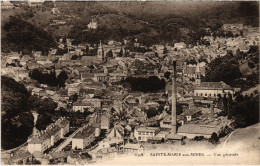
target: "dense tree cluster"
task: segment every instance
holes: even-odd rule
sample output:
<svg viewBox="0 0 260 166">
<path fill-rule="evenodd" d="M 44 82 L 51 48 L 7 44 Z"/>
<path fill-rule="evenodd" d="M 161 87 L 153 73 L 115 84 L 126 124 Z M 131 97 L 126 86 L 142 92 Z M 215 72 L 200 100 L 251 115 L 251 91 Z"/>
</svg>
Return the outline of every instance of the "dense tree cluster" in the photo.
<svg viewBox="0 0 260 166">
<path fill-rule="evenodd" d="M 50 73 L 43 73 L 37 69 L 35 69 L 31 71 L 29 75 L 31 78 L 36 80 L 41 84 L 46 84 L 50 86 L 56 86 L 63 87 L 65 86 L 65 82 L 68 78 L 68 76 L 65 71 L 62 71 L 56 78 L 56 74 L 55 71 L 51 71 Z"/>
<path fill-rule="evenodd" d="M 138 78 L 132 77 L 128 77 L 124 82 L 130 83 L 131 87 L 131 88 L 133 91 L 150 92 L 154 92 L 162 90 L 164 90 L 166 84 L 164 79 L 159 79 L 159 78 L 155 76 L 151 76 L 147 78 L 136 77 Z"/>
<path fill-rule="evenodd" d="M 48 53 L 49 48 L 54 47 L 56 46 L 55 42 L 51 35 L 49 34 L 45 31 L 25 21 L 24 21 L 18 17 L 10 16 L 9 22 L 5 23 L 5 24 L 3 28 L 7 33 L 5 38 L 2 38 L 2 51 L 14 51 L 19 52 L 21 51 L 25 53 L 25 54 L 29 54 L 33 51 L 43 51 L 44 53 Z"/>
<path fill-rule="evenodd" d="M 242 74 L 239 69 L 238 64 L 237 58 L 231 55 L 226 55 L 226 56 L 215 58 L 208 66 L 208 70 L 206 70 L 206 74 L 205 81 L 217 82 L 222 81 L 229 85 L 234 86 L 235 84 L 235 80 L 241 78 L 242 76 Z"/>
<path fill-rule="evenodd" d="M 242 90 L 246 90 L 258 84 L 259 82 L 259 54 L 258 47 L 254 46 L 250 48 L 248 52 L 244 53 L 238 52 L 237 55 L 233 55 L 230 51 L 226 56 L 215 58 L 212 62 L 208 64 L 208 67 L 206 71 L 206 75 L 203 79 L 203 81 L 208 81 L 215 82 L 222 81 L 229 85 L 233 86 L 234 87 L 241 87 Z M 239 61 L 245 60 L 246 58 L 248 63 L 249 68 L 255 68 L 256 66 L 256 70 L 250 74 L 247 74 L 241 73 Z"/>
<path fill-rule="evenodd" d="M 239 94 L 236 98 L 236 100 L 230 106 L 231 115 L 232 115 L 235 120 L 235 127 L 246 127 L 254 124 L 259 123 L 259 95 L 253 95 L 247 96 L 249 95 L 243 96 Z"/>
<path fill-rule="evenodd" d="M 7 149 L 13 148 L 18 146 L 27 141 L 28 136 L 32 133 L 33 123 L 33 117 L 30 111 L 30 106 L 27 100 L 30 94 L 27 91 L 24 85 L 18 83 L 11 78 L 2 75 L 1 80 L 1 142 L 2 148 Z"/>
</svg>

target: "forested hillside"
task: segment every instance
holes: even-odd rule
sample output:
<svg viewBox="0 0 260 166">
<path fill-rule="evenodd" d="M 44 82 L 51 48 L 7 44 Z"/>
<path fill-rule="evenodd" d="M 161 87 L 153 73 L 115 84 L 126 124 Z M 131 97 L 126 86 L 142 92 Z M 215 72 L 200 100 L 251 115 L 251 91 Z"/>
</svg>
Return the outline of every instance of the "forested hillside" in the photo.
<svg viewBox="0 0 260 166">
<path fill-rule="evenodd" d="M 153 44 L 163 44 L 167 43 L 172 44 L 183 41 L 187 44 L 195 45 L 197 40 L 205 34 L 204 28 L 210 28 L 214 31 L 218 30 L 224 23 L 242 23 L 246 25 L 258 26 L 259 22 L 259 15 L 258 2 L 150 2 L 96 2 L 56 1 L 56 8 L 60 11 L 60 15 L 52 15 L 51 11 L 53 7 L 53 2 L 45 2 L 42 8 L 25 8 L 20 12 L 12 12 L 26 22 L 16 21 L 21 25 L 16 25 L 12 18 L 9 22 L 5 21 L 9 18 L 5 16 L 11 13 L 7 11 L 2 11 L 2 23 L 11 25 L 22 28 L 17 32 L 12 29 L 8 31 L 3 25 L 1 30 L 7 31 L 8 35 L 1 34 L 6 38 L 2 39 L 4 46 L 3 51 L 23 49 L 24 50 L 30 50 L 35 49 L 46 50 L 46 47 L 53 46 L 53 39 L 47 34 L 50 33 L 53 38 L 60 37 L 68 37 L 76 39 L 76 43 L 86 42 L 93 43 L 97 43 L 101 40 L 105 40 L 112 39 L 121 41 L 123 39 L 133 39 L 137 38 L 143 44 L 149 46 Z M 97 30 L 85 31 L 92 18 L 97 19 L 98 26 Z M 67 25 L 51 26 L 50 24 L 52 19 L 61 19 L 66 21 Z M 28 27 L 27 22 L 36 27 L 28 34 L 26 28 L 22 27 Z M 49 33 L 43 33 L 42 29 L 47 30 Z M 44 44 L 41 46 L 37 45 L 40 42 Z M 24 37 L 25 33 L 29 38 Z M 22 40 L 26 40 L 25 44 Z M 37 37 L 31 37 L 36 35 Z"/>
<path fill-rule="evenodd" d="M 1 139 L 1 144 L 3 149 L 8 149 L 16 147 L 27 141 L 28 136 L 32 133 L 33 123 L 33 117 L 30 111 L 30 107 L 27 101 L 30 95 L 22 84 L 18 83 L 11 78 L 2 75 L 1 80 L 1 134 L 2 132 Z"/>
<path fill-rule="evenodd" d="M 26 54 L 30 54 L 32 50 L 33 51 L 42 51 L 46 53 L 47 53 L 48 49 L 55 46 L 55 44 L 54 40 L 50 34 L 42 29 L 35 26 L 34 25 L 22 20 L 21 18 L 11 16 L 8 22 L 6 22 L 4 26 L 4 30 L 8 33 L 6 35 L 2 40 L 2 50 L 3 52 L 14 51 L 18 52 L 22 51 Z"/>
</svg>

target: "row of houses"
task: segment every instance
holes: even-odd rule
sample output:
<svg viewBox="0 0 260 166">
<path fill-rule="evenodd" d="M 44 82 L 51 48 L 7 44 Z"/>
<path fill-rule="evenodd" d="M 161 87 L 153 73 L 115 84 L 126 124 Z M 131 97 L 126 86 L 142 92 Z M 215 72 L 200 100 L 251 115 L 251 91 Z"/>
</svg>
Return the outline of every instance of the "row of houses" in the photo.
<svg viewBox="0 0 260 166">
<path fill-rule="evenodd" d="M 69 132 L 69 121 L 65 118 L 62 117 L 55 121 L 55 123 L 50 124 L 46 129 L 29 138 L 28 139 L 28 145 L 27 150 L 31 153 L 36 152 L 34 151 L 43 152 L 54 145 L 55 143 L 61 139 L 63 139 L 65 135 Z"/>
</svg>

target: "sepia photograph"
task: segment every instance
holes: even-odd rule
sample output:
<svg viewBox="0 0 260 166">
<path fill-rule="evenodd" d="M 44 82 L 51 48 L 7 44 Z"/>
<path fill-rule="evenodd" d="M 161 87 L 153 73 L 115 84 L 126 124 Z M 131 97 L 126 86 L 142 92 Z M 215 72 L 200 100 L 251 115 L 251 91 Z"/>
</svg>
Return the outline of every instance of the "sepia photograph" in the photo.
<svg viewBox="0 0 260 166">
<path fill-rule="evenodd" d="M 165 1 L 161 0 L 119 1 L 27 0 L 1 0 L 1 147 L 1 165 L 260 165 L 259 80 L 259 1 Z"/>
</svg>

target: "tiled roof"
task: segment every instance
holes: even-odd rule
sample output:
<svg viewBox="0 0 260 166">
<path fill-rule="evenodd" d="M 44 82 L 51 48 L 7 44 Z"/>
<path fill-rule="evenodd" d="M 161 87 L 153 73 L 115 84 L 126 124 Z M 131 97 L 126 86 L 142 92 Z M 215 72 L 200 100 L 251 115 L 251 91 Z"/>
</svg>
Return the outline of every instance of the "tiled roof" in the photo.
<svg viewBox="0 0 260 166">
<path fill-rule="evenodd" d="M 157 127 L 140 127 L 135 131 L 139 132 L 143 132 L 141 131 L 148 132 L 157 132 L 155 131 L 160 129 Z"/>
<path fill-rule="evenodd" d="M 200 86 L 199 86 L 194 89 L 200 90 L 202 89 L 207 90 L 211 89 L 216 90 L 216 89 L 221 90 L 230 90 L 234 89 L 232 87 L 228 85 L 223 82 L 201 82 Z"/>
<path fill-rule="evenodd" d="M 91 106 L 93 105 L 89 102 L 76 102 L 72 105 L 75 106 Z"/>
<path fill-rule="evenodd" d="M 201 112 L 201 110 L 200 109 L 196 107 L 193 107 L 189 109 L 185 109 L 183 113 L 181 114 L 187 116 L 191 116 L 199 112 Z"/>
<path fill-rule="evenodd" d="M 86 127 L 88 128 L 83 129 L 83 130 L 78 132 L 73 138 L 79 139 L 83 139 L 86 138 L 95 132 L 95 128 L 91 126 Z"/>
<path fill-rule="evenodd" d="M 203 134 L 210 135 L 214 132 L 217 133 L 218 133 L 218 132 L 220 128 L 217 126 L 209 126 L 205 125 L 193 124 L 186 124 L 182 126 L 178 129 L 178 133 L 183 133 L 196 134 L 200 134 L 205 135 Z"/>
<path fill-rule="evenodd" d="M 59 119 L 54 123 L 50 125 L 46 128 L 47 129 L 42 132 L 44 133 L 39 133 L 39 135 L 33 136 L 29 142 L 28 144 L 39 144 L 43 142 L 47 139 L 50 139 L 52 135 L 56 134 L 62 127 L 66 126 L 69 122 L 68 120 L 64 118 L 61 118 Z"/>
</svg>

